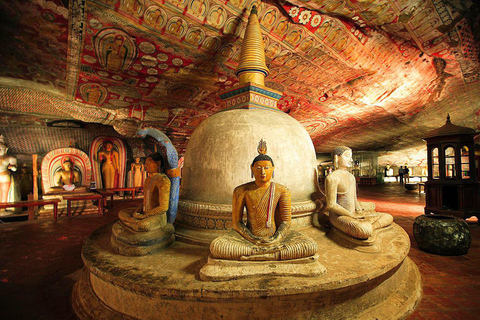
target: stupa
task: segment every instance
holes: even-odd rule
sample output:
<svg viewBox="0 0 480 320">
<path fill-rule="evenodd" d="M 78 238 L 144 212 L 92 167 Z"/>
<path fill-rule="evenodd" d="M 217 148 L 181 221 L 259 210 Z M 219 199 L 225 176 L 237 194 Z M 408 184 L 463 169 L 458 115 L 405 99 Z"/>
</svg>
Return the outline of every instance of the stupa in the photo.
<svg viewBox="0 0 480 320">
<path fill-rule="evenodd" d="M 148 256 L 134 257 L 118 255 L 110 246 L 111 224 L 96 230 L 86 241 L 82 250 L 82 257 L 85 264 L 84 276 L 75 284 L 72 295 L 73 308 L 79 319 L 347 319 L 396 319 L 404 317 L 414 309 L 421 295 L 420 273 L 415 265 L 407 256 L 410 246 L 409 236 L 397 224 L 378 235 L 375 245 L 367 247 L 345 246 L 328 237 L 326 231 L 312 225 L 316 205 L 311 195 L 315 193 L 315 156 L 312 143 L 306 132 L 298 122 L 275 108 L 279 93 L 264 86 L 263 80 L 267 72 L 257 15 L 254 8 L 250 15 L 242 49 L 242 58 L 238 70 L 240 85 L 220 95 L 226 100 L 227 109 L 214 115 L 202 123 L 193 134 L 187 149 L 176 230 L 177 241 L 163 251 Z M 317 277 L 279 276 L 275 274 L 276 262 L 265 265 L 273 271 L 267 275 L 214 282 L 202 281 L 198 273 L 205 264 L 210 253 L 207 244 L 218 235 L 227 232 L 231 218 L 230 207 L 234 186 L 250 181 L 250 162 L 256 156 L 254 147 L 260 139 L 268 139 L 270 154 L 275 163 L 275 180 L 289 188 L 292 196 L 292 227 L 302 228 L 301 233 L 317 242 L 319 258 L 327 272 Z"/>
<path fill-rule="evenodd" d="M 262 139 L 268 140 L 269 152 L 276 165 L 275 181 L 288 187 L 292 196 L 292 228 L 312 226 L 314 211 L 318 205 L 313 201 L 316 191 L 316 155 L 312 140 L 303 126 L 297 121 L 277 108 L 277 102 L 282 97 L 281 93 L 265 86 L 265 78 L 269 72 L 265 62 L 264 46 L 256 11 L 252 10 L 246 29 L 239 66 L 236 71 L 239 81 L 238 85 L 220 94 L 226 105 L 226 109 L 213 115 L 202 122 L 192 135 L 189 141 L 185 155 L 176 230 L 177 239 L 197 243 L 209 244 L 213 239 L 231 228 L 232 191 L 237 186 L 250 180 L 250 162 L 256 156 L 254 147 Z"/>
</svg>

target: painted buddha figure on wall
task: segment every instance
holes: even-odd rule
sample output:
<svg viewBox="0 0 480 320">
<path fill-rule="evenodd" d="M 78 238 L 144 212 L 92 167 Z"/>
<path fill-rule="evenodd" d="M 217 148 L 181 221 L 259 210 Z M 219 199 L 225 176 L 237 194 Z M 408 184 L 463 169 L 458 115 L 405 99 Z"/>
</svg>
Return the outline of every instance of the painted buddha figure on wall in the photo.
<svg viewBox="0 0 480 320">
<path fill-rule="evenodd" d="M 127 54 L 127 50 L 124 45 L 125 39 L 122 35 L 116 35 L 114 39 L 111 43 L 106 46 L 106 68 L 110 70 L 117 71 L 121 71 Z"/>
<path fill-rule="evenodd" d="M 170 189 L 171 183 L 168 177 L 162 173 L 162 165 L 163 161 L 162 157 L 158 152 L 147 157 L 144 167 L 148 174 L 148 178 L 145 180 L 143 205 L 138 208 L 131 208 L 121 210 L 118 215 L 120 221 L 116 222 L 112 228 L 112 233 L 111 242 L 114 249 L 121 254 L 132 256 L 138 256 L 150 254 L 163 249 L 173 243 L 174 239 L 174 229 L 173 225 L 167 222 L 167 212 L 169 205 Z"/>
<path fill-rule="evenodd" d="M 352 151 L 350 148 L 341 146 L 334 149 L 332 153 L 335 170 L 325 178 L 326 203 L 327 205 L 325 211 L 329 212 L 329 220 L 332 226 L 346 235 L 355 239 L 366 240 L 372 237 L 374 230 L 380 229 L 391 225 L 394 219 L 390 214 L 375 212 L 374 203 L 361 203 L 357 200 L 356 187 L 356 178 L 347 170 L 352 164 Z"/>
</svg>

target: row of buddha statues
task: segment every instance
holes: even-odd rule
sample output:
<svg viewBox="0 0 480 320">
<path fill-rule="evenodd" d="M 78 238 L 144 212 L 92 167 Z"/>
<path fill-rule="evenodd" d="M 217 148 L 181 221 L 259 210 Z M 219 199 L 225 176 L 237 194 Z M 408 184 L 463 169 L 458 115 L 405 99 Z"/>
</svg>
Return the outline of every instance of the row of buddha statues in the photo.
<svg viewBox="0 0 480 320">
<path fill-rule="evenodd" d="M 74 165 L 72 159 L 67 156 L 62 159 L 61 169 L 55 173 L 54 182 L 56 187 L 62 187 L 66 185 L 70 185 L 79 186 L 81 183 L 80 171 L 74 170 Z M 128 186 L 139 188 L 143 187 L 145 176 L 144 164 L 141 161 L 141 157 L 136 157 L 134 162 L 131 165 L 131 169 L 129 172 L 128 177 L 129 181 Z M 104 177 L 103 184 L 107 188 L 113 188 L 118 187 L 118 182 L 115 181 L 117 175 L 119 164 L 115 161 L 108 162 L 103 160 L 101 165 L 102 169 L 102 177 Z M 116 166 L 112 165 L 116 162 Z"/>
<path fill-rule="evenodd" d="M 104 139 L 101 147 L 97 152 L 92 154 L 91 158 L 94 163 L 98 163 L 100 168 L 102 187 L 107 188 L 115 188 L 123 186 L 120 172 L 125 162 L 124 158 L 120 154 L 121 150 L 114 143 L 113 139 Z M 55 173 L 54 180 L 54 187 L 62 187 L 66 185 L 71 185 L 78 186 L 82 183 L 80 170 L 75 170 L 74 161 L 68 154 L 61 159 L 61 168 Z M 128 187 L 142 187 L 145 176 L 144 166 L 140 157 L 135 157 L 135 161 L 131 163 L 131 169 L 128 174 Z"/>
<path fill-rule="evenodd" d="M 143 187 L 146 174 L 141 158 L 137 156 L 131 164 L 128 174 L 126 174 L 126 147 L 122 140 L 114 137 L 98 137 L 92 142 L 91 153 L 90 157 L 81 150 L 69 147 L 52 150 L 43 157 L 41 168 L 36 175 L 41 180 L 37 182 L 42 187 L 44 195 L 50 193 L 69 192 L 76 189 L 85 191 L 92 186 L 92 181 L 96 181 L 94 187 L 101 188 L 135 187 L 139 188 Z M 3 135 L 0 135 L 0 202 L 16 202 L 27 199 L 28 194 L 33 192 L 33 175 L 24 162 L 20 169 L 17 173 L 17 158 L 7 153 L 8 149 Z M 0 210 L 0 215 L 12 214 L 11 210 Z"/>
<path fill-rule="evenodd" d="M 212 241 L 210 245 L 210 256 L 207 263 L 200 271 L 200 279 L 207 281 L 220 281 L 238 278 L 249 274 L 248 270 L 257 270 L 251 274 L 267 274 L 266 266 L 274 260 L 282 266 L 290 264 L 294 266 L 295 275 L 308 276 L 317 276 L 327 272 L 318 260 L 318 244 L 310 237 L 291 229 L 291 195 L 287 187 L 273 181 L 275 168 L 273 159 L 266 154 L 266 144 L 262 139 L 257 150 L 259 154 L 252 162 L 250 168 L 254 180 L 238 186 L 233 190 L 232 211 L 232 230 Z M 145 182 L 145 194 L 142 205 L 137 208 L 122 209 L 119 213 L 119 219 L 112 228 L 111 245 L 120 254 L 131 256 L 139 256 L 159 252 L 174 243 L 174 226 L 167 222 L 167 211 L 169 204 L 169 179 L 160 171 L 162 160 L 158 154 L 152 154 L 146 159 L 145 168 L 149 175 Z M 378 230 L 385 229 L 392 224 L 394 218 L 390 214 L 376 212 L 373 204 L 359 202 L 357 198 L 355 177 L 349 172 L 352 162 L 352 150 L 347 147 L 336 147 L 332 153 L 335 170 L 325 179 L 325 214 L 328 218 L 328 224 L 333 230 L 354 242 L 371 241 Z M 225 272 L 221 273 L 223 265 Z M 238 273 L 234 271 L 239 268 Z"/>
</svg>

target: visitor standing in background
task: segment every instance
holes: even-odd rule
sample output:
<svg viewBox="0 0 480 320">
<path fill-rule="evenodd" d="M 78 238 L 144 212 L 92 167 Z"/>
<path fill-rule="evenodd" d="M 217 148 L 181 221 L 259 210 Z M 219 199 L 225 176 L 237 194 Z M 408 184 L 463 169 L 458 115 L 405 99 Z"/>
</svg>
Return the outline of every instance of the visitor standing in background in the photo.
<svg viewBox="0 0 480 320">
<path fill-rule="evenodd" d="M 400 182 L 400 184 L 403 184 L 403 180 L 404 172 L 403 166 L 400 166 L 398 173 Z"/>
<path fill-rule="evenodd" d="M 404 167 L 403 173 L 404 171 L 404 175 L 405 183 L 409 183 L 409 169 L 406 164 Z"/>
</svg>

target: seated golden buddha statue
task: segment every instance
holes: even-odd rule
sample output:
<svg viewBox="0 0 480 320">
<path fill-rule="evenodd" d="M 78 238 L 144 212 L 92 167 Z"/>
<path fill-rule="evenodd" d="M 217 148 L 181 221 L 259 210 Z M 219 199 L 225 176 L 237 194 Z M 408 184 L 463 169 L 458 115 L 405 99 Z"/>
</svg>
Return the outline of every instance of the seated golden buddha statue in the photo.
<svg viewBox="0 0 480 320">
<path fill-rule="evenodd" d="M 56 187 L 71 186 L 75 186 L 69 189 L 73 189 L 72 190 L 80 185 L 80 173 L 74 170 L 74 165 L 73 160 L 69 157 L 65 157 L 62 161 L 62 169 L 54 174 L 54 183 Z"/>
<path fill-rule="evenodd" d="M 392 224 L 393 218 L 390 214 L 375 212 L 375 207 L 373 203 L 362 203 L 357 200 L 356 187 L 356 179 L 348 170 L 352 163 L 352 151 L 350 148 L 341 146 L 334 149 L 332 153 L 335 170 L 325 178 L 326 203 L 326 207 L 325 211 L 329 213 L 329 220 L 332 226 L 346 235 L 355 239 L 366 240 L 373 236 L 374 230 L 381 229 Z"/>
<path fill-rule="evenodd" d="M 220 281 L 255 275 L 276 274 L 287 274 L 301 276 L 316 276 L 325 272 L 324 268 L 318 262 L 318 245 L 314 240 L 300 233 L 290 230 L 291 216 L 291 197 L 290 192 L 285 186 L 271 181 L 275 169 L 273 161 L 266 153 L 266 143 L 261 139 L 258 150 L 260 154 L 252 161 L 251 172 L 255 180 L 236 187 L 233 193 L 232 220 L 232 230 L 226 235 L 215 239 L 210 246 L 211 255 L 208 262 L 199 273 L 202 280 Z M 270 267 L 272 261 L 294 261 L 296 270 L 290 266 L 291 270 L 278 268 L 276 273 L 257 263 L 261 261 L 269 261 Z M 232 268 L 227 261 L 247 261 L 242 268 L 246 268 L 238 274 L 231 274 Z M 307 270 L 300 271 L 301 259 L 305 259 L 305 263 L 315 263 Z M 223 275 L 218 266 L 222 259 L 228 267 Z M 247 224 L 243 224 L 245 208 Z M 253 271 L 248 268 L 257 266 L 257 270 Z"/>
<path fill-rule="evenodd" d="M 143 205 L 137 208 L 122 209 L 119 213 L 119 221 L 115 223 L 112 229 L 112 233 L 111 242 L 114 249 L 118 252 L 125 255 L 137 256 L 151 254 L 167 247 L 174 242 L 174 229 L 173 225 L 167 222 L 167 211 L 169 207 L 170 185 L 170 181 L 168 177 L 161 172 L 162 166 L 162 157 L 158 152 L 147 157 L 144 167 L 149 175 L 144 184 L 144 194 Z"/>
</svg>

